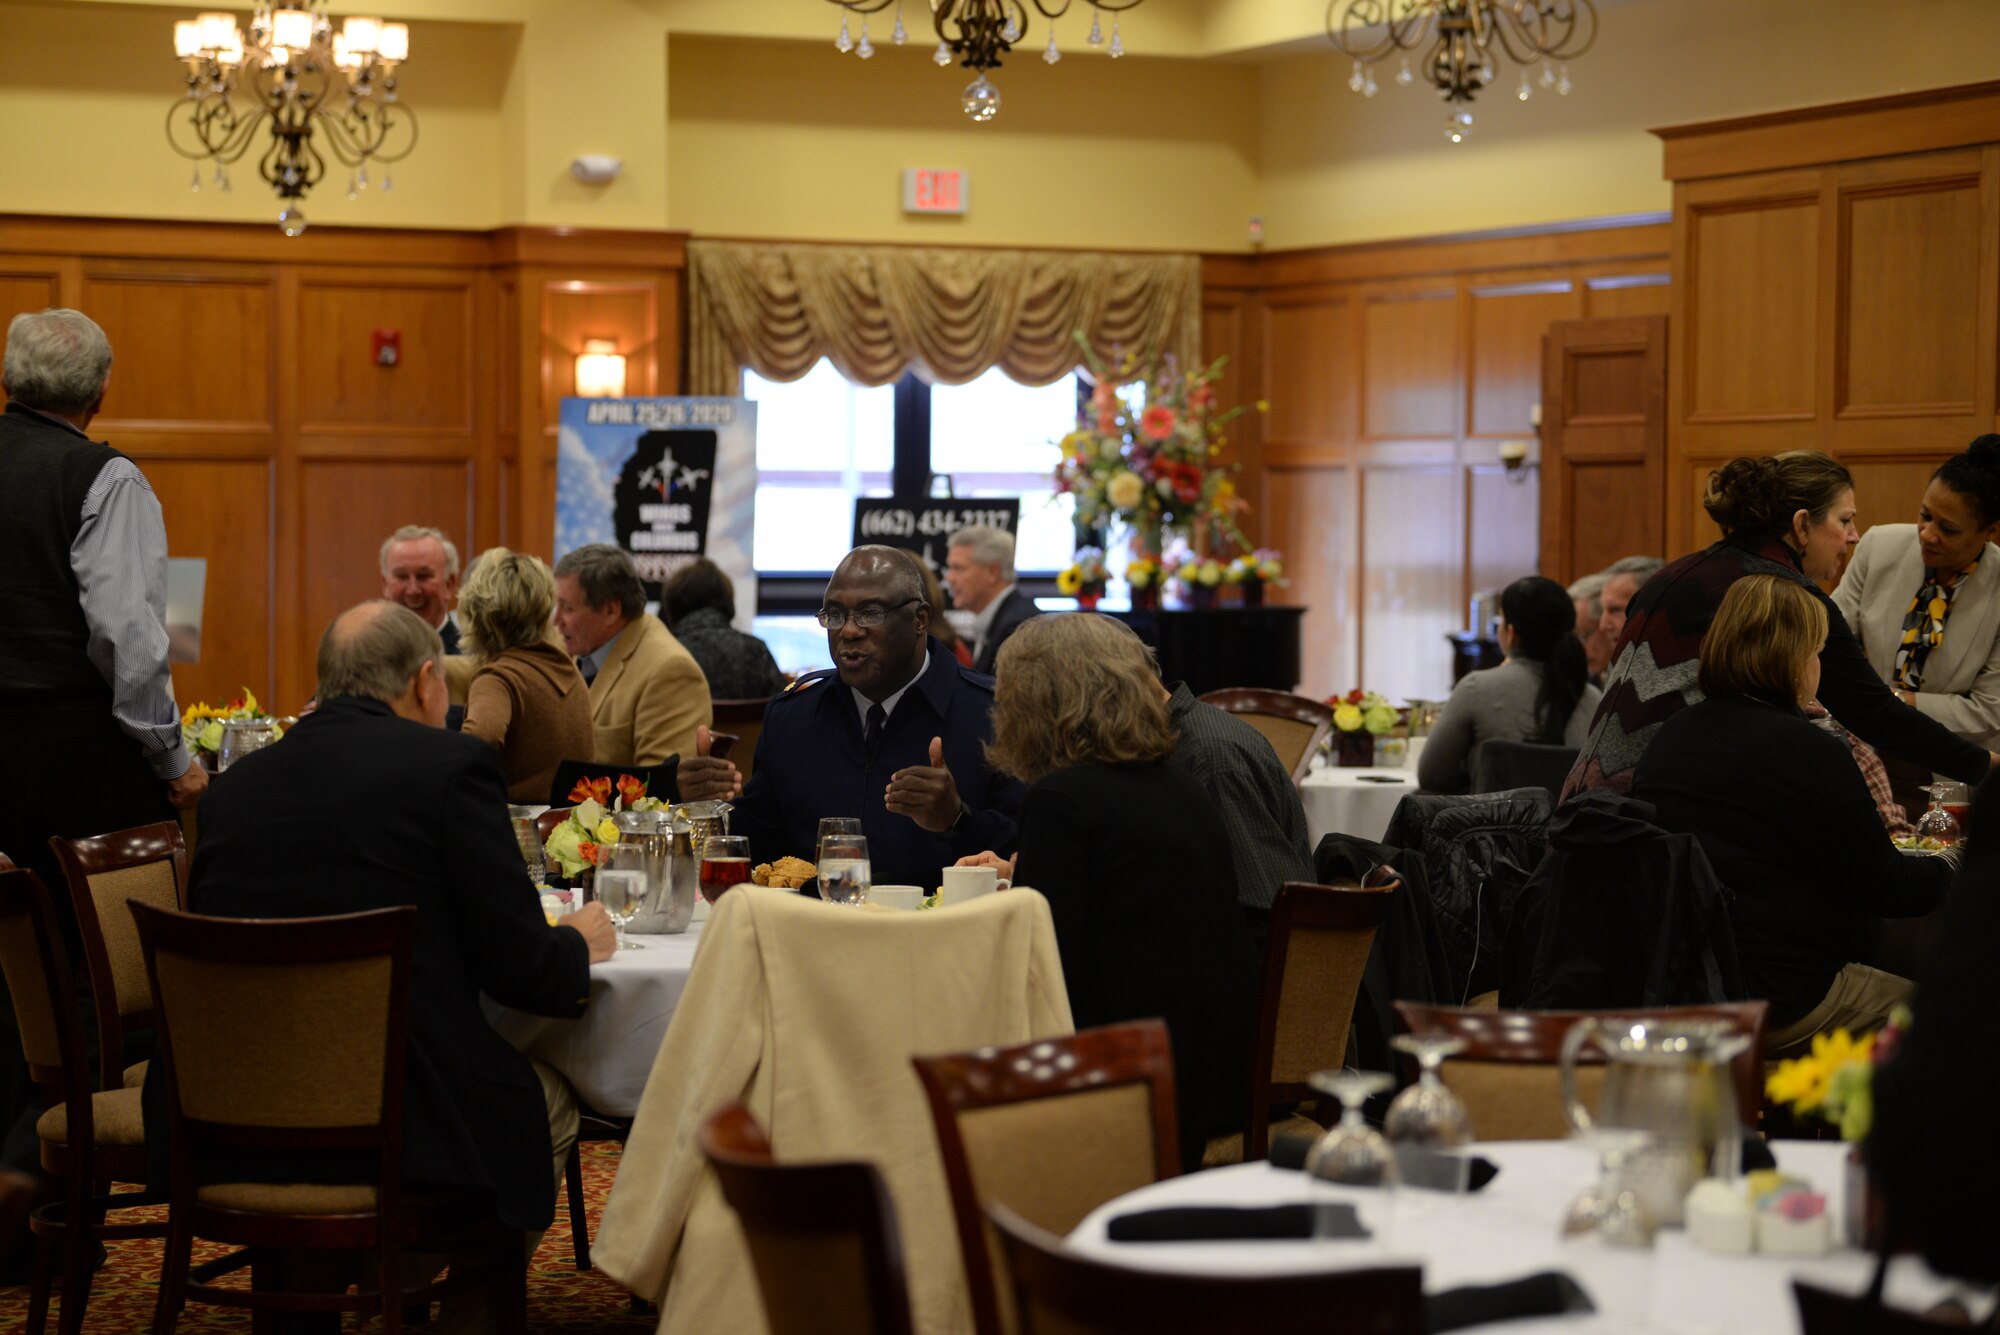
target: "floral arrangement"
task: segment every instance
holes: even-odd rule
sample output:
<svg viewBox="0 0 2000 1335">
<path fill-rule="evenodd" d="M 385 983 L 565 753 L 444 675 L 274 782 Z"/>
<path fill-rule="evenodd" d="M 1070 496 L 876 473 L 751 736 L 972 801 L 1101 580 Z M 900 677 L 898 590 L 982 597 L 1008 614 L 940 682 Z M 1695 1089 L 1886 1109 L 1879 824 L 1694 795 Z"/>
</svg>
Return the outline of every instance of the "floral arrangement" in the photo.
<svg viewBox="0 0 2000 1335">
<path fill-rule="evenodd" d="M 1150 555 L 1134 555 L 1127 565 L 1125 575 L 1128 584 L 1136 591 L 1157 587 L 1163 578 L 1163 567 L 1160 560 Z"/>
<path fill-rule="evenodd" d="M 1204 368 L 1184 371 L 1173 356 L 1129 355 L 1108 365 L 1079 330 L 1076 337 L 1096 383 L 1073 431 L 1063 438 L 1054 478 L 1056 490 L 1075 497 L 1074 519 L 1083 527 L 1102 527 L 1115 519 L 1129 530 L 1134 556 L 1159 554 L 1168 535 L 1183 538 L 1201 552 L 1222 544 L 1248 550 L 1235 520 L 1246 504 L 1238 497 L 1232 468 L 1219 462 L 1225 441 L 1223 427 L 1246 409 L 1239 407 L 1217 414 L 1215 384 L 1227 359 L 1221 358 Z M 1119 393 L 1136 387 L 1136 396 Z"/>
<path fill-rule="evenodd" d="M 1203 590 L 1212 590 L 1225 582 L 1228 566 L 1212 558 L 1190 557 L 1169 565 L 1169 575 L 1184 591 Z"/>
<path fill-rule="evenodd" d="M 1285 585 L 1282 553 L 1274 549 L 1262 548 L 1240 556 L 1230 563 L 1225 576 L 1230 583 L 1248 583 Z"/>
<path fill-rule="evenodd" d="M 1766 1082 L 1766 1093 L 1775 1102 L 1788 1105 L 1798 1114 L 1815 1116 L 1838 1127 L 1843 1141 L 1860 1142 L 1873 1126 L 1872 1080 L 1875 1067 L 1892 1056 L 1911 1020 L 1907 1008 L 1898 1006 L 1881 1032 L 1856 1038 L 1846 1029 L 1814 1035 L 1809 1055 L 1783 1061 Z"/>
<path fill-rule="evenodd" d="M 245 686 L 239 696 L 219 708 L 201 702 L 190 705 L 181 720 L 183 740 L 191 753 L 202 751 L 219 755 L 226 723 L 238 721 L 267 721 L 271 718 L 262 708 L 253 693 Z"/>
<path fill-rule="evenodd" d="M 1059 573 L 1057 579 L 1058 590 L 1065 595 L 1094 598 L 1102 595 L 1109 578 L 1103 551 L 1095 546 L 1083 546 L 1076 549 L 1071 565 Z"/>
<path fill-rule="evenodd" d="M 1365 730 L 1375 736 L 1385 735 L 1394 729 L 1398 721 L 1397 711 L 1382 694 L 1357 688 L 1344 695 L 1331 696 L 1327 702 L 1334 707 L 1333 723 L 1336 730 L 1347 733 Z"/>
<path fill-rule="evenodd" d="M 664 809 L 665 802 L 647 796 L 647 782 L 630 775 L 620 775 L 615 781 L 607 775 L 579 779 L 568 796 L 572 804 L 568 817 L 551 832 L 545 843 L 545 858 L 561 867 L 563 876 L 573 879 L 598 863 L 603 846 L 618 842 L 618 828 L 611 814 L 622 810 L 643 811 Z"/>
</svg>

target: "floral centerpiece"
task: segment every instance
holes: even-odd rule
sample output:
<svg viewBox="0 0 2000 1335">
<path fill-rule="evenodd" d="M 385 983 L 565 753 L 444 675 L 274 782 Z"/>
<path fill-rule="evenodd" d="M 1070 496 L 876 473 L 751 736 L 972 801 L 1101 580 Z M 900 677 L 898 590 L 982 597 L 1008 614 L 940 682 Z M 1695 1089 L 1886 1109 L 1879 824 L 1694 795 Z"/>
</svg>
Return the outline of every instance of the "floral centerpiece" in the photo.
<svg viewBox="0 0 2000 1335">
<path fill-rule="evenodd" d="M 1190 607 L 1199 609 L 1213 606 L 1218 589 L 1225 582 L 1227 566 L 1215 559 L 1190 556 L 1170 565 L 1170 577 L 1174 582 L 1181 601 Z"/>
<path fill-rule="evenodd" d="M 1766 1094 L 1775 1103 L 1788 1106 L 1798 1115 L 1813 1117 L 1836 1126 L 1843 1140 L 1851 1144 L 1844 1195 L 1846 1233 L 1850 1241 L 1876 1248 L 1882 1221 L 1870 1197 L 1860 1145 L 1873 1126 L 1873 1076 L 1876 1068 L 1893 1055 L 1911 1021 L 1908 1007 L 1896 1006 L 1883 1030 L 1857 1038 L 1846 1029 L 1813 1035 L 1811 1051 L 1806 1056 L 1782 1061 L 1766 1081 Z"/>
<path fill-rule="evenodd" d="M 603 847 L 618 842 L 618 828 L 613 817 L 616 812 L 662 810 L 666 803 L 647 795 L 647 782 L 632 775 L 620 775 L 616 780 L 608 775 L 579 779 L 568 796 L 572 804 L 568 816 L 546 838 L 544 850 L 547 861 L 560 867 L 563 877 L 573 880 L 598 863 Z"/>
<path fill-rule="evenodd" d="M 231 722 L 271 722 L 277 732 L 276 721 L 263 710 L 252 691 L 245 686 L 238 697 L 219 707 L 202 702 L 191 704 L 182 717 L 181 726 L 184 743 L 197 762 L 212 770 L 222 747 L 226 725 Z"/>
<path fill-rule="evenodd" d="M 1223 463 L 1224 427 L 1245 410 L 1243 406 L 1216 412 L 1216 387 L 1227 359 L 1187 370 L 1174 356 L 1132 355 L 1107 363 L 1079 330 L 1076 337 L 1096 384 L 1072 432 L 1063 438 L 1053 480 L 1057 491 L 1074 497 L 1074 520 L 1082 527 L 1105 527 L 1115 521 L 1125 529 L 1133 556 L 1157 560 L 1171 538 L 1187 543 L 1203 559 L 1213 550 L 1248 550 L 1236 520 L 1246 506 L 1237 494 L 1233 466 Z"/>
<path fill-rule="evenodd" d="M 1275 549 L 1262 548 L 1239 556 L 1231 562 L 1226 572 L 1228 582 L 1241 586 L 1246 606 L 1262 605 L 1265 585 L 1285 586 L 1282 554 Z"/>
<path fill-rule="evenodd" d="M 1333 738 L 1338 765 L 1364 767 L 1374 764 L 1374 738 L 1389 734 L 1398 724 L 1398 711 L 1382 694 L 1357 688 L 1345 694 L 1331 697 L 1326 702 L 1333 706 Z"/>
<path fill-rule="evenodd" d="M 1125 577 L 1131 591 L 1131 604 L 1136 611 L 1157 609 L 1165 574 L 1162 563 L 1156 556 L 1136 554 L 1127 562 Z"/>
<path fill-rule="evenodd" d="M 1085 610 L 1093 609 L 1104 593 L 1109 578 L 1103 551 L 1095 546 L 1083 546 L 1076 549 L 1071 566 L 1058 573 L 1057 584 L 1059 592 L 1078 599 L 1079 606 Z"/>
</svg>

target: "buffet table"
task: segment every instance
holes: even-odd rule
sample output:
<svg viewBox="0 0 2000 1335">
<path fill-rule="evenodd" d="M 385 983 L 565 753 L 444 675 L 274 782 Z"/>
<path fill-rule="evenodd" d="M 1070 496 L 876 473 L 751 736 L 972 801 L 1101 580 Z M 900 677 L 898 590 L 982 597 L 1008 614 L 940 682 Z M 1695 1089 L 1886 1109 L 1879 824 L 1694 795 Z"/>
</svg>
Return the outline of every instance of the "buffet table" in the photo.
<svg viewBox="0 0 2000 1335">
<path fill-rule="evenodd" d="M 1506 1142 L 1473 1147 L 1502 1168 L 1496 1180 L 1476 1195 L 1328 1188 L 1333 1195 L 1353 1201 L 1374 1238 L 1350 1241 L 1115 1243 L 1105 1237 L 1108 1219 L 1137 1210 L 1177 1205 L 1277 1205 L 1305 1200 L 1307 1180 L 1301 1172 L 1252 1163 L 1170 1179 L 1124 1195 L 1088 1215 L 1069 1236 L 1069 1245 L 1096 1259 L 1149 1270 L 1240 1275 L 1421 1262 L 1425 1292 L 1506 1281 L 1544 1270 L 1566 1271 L 1590 1294 L 1596 1312 L 1523 1320 L 1496 1327 L 1512 1335 L 1625 1335 L 1635 1332 L 1706 1332 L 1712 1335 L 1788 1335 L 1799 1330 L 1791 1288 L 1793 1278 L 1847 1294 L 1865 1290 L 1875 1262 L 1861 1250 L 1840 1247 L 1823 1257 L 1719 1256 L 1696 1250 L 1681 1230 L 1662 1230 L 1651 1249 L 1615 1249 L 1592 1237 L 1562 1240 L 1557 1230 L 1568 1203 L 1597 1176 L 1594 1156 L 1571 1142 Z M 1781 1169 L 1809 1178 L 1839 1219 L 1845 1144 L 1780 1140 L 1774 1146 Z M 1913 1258 L 1901 1258 L 1891 1269 L 1887 1300 L 1898 1306 L 1923 1308 L 1943 1297 L 1950 1287 Z"/>
</svg>

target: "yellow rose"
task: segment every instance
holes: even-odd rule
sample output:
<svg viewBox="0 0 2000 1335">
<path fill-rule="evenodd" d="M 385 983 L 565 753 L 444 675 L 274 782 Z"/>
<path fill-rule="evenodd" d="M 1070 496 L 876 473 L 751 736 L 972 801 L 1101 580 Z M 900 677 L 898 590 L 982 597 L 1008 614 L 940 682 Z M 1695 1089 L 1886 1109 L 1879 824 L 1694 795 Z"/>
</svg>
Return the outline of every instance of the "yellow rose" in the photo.
<svg viewBox="0 0 2000 1335">
<path fill-rule="evenodd" d="M 1106 487 L 1106 496 L 1111 505 L 1119 509 L 1131 509 L 1140 503 L 1144 485 L 1142 479 L 1136 474 L 1128 470 L 1121 470 L 1110 479 Z"/>
<path fill-rule="evenodd" d="M 615 822 L 607 816 L 599 824 L 596 829 L 597 842 L 604 844 L 615 844 L 618 840 L 618 828 Z"/>
<path fill-rule="evenodd" d="M 1363 711 L 1357 706 L 1350 704 L 1343 704 L 1335 708 L 1334 715 L 1334 724 L 1340 731 L 1351 732 L 1360 729 L 1364 721 Z"/>
</svg>

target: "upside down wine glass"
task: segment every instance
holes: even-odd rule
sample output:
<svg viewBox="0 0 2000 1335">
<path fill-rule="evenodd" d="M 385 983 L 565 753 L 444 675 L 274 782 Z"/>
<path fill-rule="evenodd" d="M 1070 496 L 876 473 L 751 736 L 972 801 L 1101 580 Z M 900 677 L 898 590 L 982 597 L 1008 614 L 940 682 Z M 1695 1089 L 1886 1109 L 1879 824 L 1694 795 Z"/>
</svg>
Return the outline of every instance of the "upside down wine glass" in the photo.
<svg viewBox="0 0 2000 1335">
<path fill-rule="evenodd" d="M 1466 1041 L 1455 1036 L 1434 1033 L 1397 1035 L 1392 1041 L 1396 1048 L 1417 1058 L 1421 1074 L 1417 1083 L 1401 1092 L 1391 1105 L 1384 1125 L 1390 1140 L 1398 1145 L 1411 1145 L 1434 1150 L 1452 1149 L 1469 1144 L 1474 1137 L 1465 1104 L 1443 1083 L 1438 1069 L 1445 1058 L 1463 1050 Z"/>
<path fill-rule="evenodd" d="M 1393 1151 L 1383 1136 L 1367 1123 L 1362 1108 L 1368 1098 L 1394 1086 L 1393 1077 L 1386 1073 L 1343 1069 L 1314 1073 L 1309 1083 L 1340 1101 L 1344 1111 L 1339 1123 L 1325 1132 L 1309 1150 L 1303 1167 L 1310 1183 L 1383 1189 L 1393 1188 L 1398 1178 Z M 1334 1227 L 1336 1200 L 1317 1189 L 1310 1195 L 1314 1206 L 1314 1236 L 1320 1238 L 1346 1236 Z"/>
</svg>

